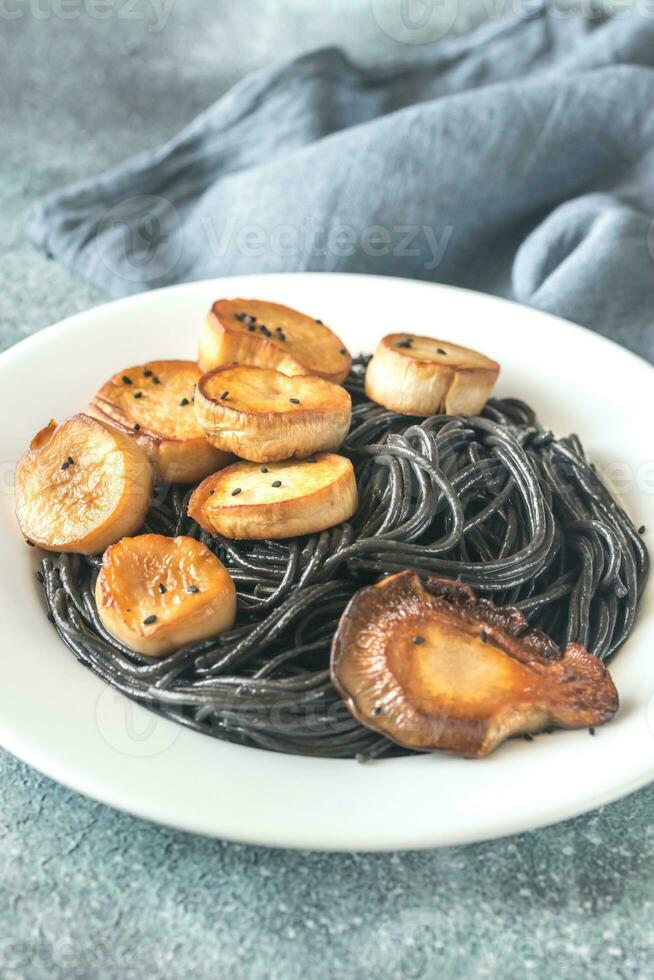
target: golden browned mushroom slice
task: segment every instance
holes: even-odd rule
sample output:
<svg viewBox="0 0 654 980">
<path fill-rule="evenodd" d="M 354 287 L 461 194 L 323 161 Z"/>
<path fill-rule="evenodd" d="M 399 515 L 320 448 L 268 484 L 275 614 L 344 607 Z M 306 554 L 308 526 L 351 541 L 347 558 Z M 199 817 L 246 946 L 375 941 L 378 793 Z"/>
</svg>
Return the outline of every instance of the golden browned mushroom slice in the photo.
<svg viewBox="0 0 654 980">
<path fill-rule="evenodd" d="M 53 421 L 36 435 L 16 466 L 14 487 L 17 519 L 22 532 L 26 538 L 47 550 L 85 554 L 97 554 L 124 536 L 140 530 L 149 506 L 152 492 L 152 468 L 144 451 L 119 429 L 84 414 L 78 414 L 58 425 Z"/>
<path fill-rule="evenodd" d="M 405 747 L 418 750 L 438 749 L 470 757 L 483 757 L 511 735 L 537 733 L 548 727 L 581 728 L 606 723 L 618 708 L 618 694 L 605 666 L 579 644 L 572 644 L 563 652 L 544 634 L 530 628 L 517 608 L 496 606 L 479 598 L 463 583 L 431 577 L 424 587 L 414 572 L 406 570 L 358 592 L 345 610 L 333 642 L 331 661 L 332 680 L 356 719 Z"/>
<path fill-rule="evenodd" d="M 429 416 L 439 413 L 468 416 L 478 414 L 483 408 L 492 391 L 500 370 L 499 364 L 479 352 L 442 340 L 402 333 L 386 335 L 379 343 L 366 371 L 365 388 L 368 398 L 393 411 L 407 415 Z"/>
<path fill-rule="evenodd" d="M 196 482 L 229 462 L 231 457 L 217 449 L 208 442 L 195 416 L 193 402 L 195 391 L 201 372 L 196 362 L 180 360 L 159 360 L 131 367 L 119 372 L 103 385 L 92 401 L 89 410 L 91 414 L 118 427 L 136 441 L 147 453 L 161 479 L 166 482 L 179 483 Z"/>
<path fill-rule="evenodd" d="M 208 478 L 195 490 L 189 502 L 188 513 L 204 530 L 231 538 L 252 539 L 280 539 L 324 530 L 349 519 L 357 509 L 357 489 L 353 467 L 349 460 L 336 454 L 324 453 L 303 461 L 288 461 L 261 466 L 250 462 L 236 463 Z"/>
<path fill-rule="evenodd" d="M 342 341 L 323 323 L 284 305 L 257 300 L 225 299 L 216 302 L 209 313 L 200 334 L 199 363 L 204 370 L 232 363 L 236 363 L 275 369 L 287 375 L 315 374 L 337 383 L 343 382 L 349 371 L 351 358 Z"/>
<path fill-rule="evenodd" d="M 313 453 L 338 449 L 346 436 L 351 421 L 351 397 L 344 388 L 316 376 L 287 376 L 275 370 L 235 365 L 216 369 L 203 375 L 198 382 L 195 404 L 196 416 L 209 441 L 220 449 L 251 461 L 266 462 L 305 457 Z"/>
<path fill-rule="evenodd" d="M 153 656 L 165 655 L 187 644 L 211 637 L 232 627 L 236 613 L 236 591 L 231 577 L 219 559 L 204 545 L 190 537 L 169 538 L 158 534 L 145 534 L 130 538 L 125 538 L 105 551 L 96 584 L 95 595 L 99 617 L 108 632 L 125 645 L 138 652 Z"/>
</svg>

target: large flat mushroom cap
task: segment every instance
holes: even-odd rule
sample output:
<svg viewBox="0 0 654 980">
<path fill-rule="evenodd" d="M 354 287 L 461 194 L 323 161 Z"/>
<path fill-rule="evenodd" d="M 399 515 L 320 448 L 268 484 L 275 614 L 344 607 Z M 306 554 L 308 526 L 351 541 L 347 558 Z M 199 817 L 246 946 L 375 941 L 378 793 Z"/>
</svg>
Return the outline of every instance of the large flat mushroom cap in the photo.
<svg viewBox="0 0 654 980">
<path fill-rule="evenodd" d="M 536 733 L 548 727 L 578 728 L 601 725 L 612 717 L 618 707 L 618 694 L 604 664 L 578 644 L 571 644 L 563 653 L 544 633 L 531 629 L 517 608 L 496 606 L 478 597 L 464 584 L 431 577 L 424 586 L 415 573 L 406 570 L 358 592 L 345 610 L 332 644 L 331 679 L 356 719 L 408 749 L 439 749 L 471 757 L 484 756 L 512 735 Z"/>
</svg>

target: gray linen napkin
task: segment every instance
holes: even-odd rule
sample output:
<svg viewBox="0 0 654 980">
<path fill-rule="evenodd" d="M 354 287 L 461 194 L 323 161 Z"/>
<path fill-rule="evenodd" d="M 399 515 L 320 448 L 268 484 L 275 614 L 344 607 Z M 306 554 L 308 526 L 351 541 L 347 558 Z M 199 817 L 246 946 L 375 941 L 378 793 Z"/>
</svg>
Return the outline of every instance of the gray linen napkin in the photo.
<svg viewBox="0 0 654 980">
<path fill-rule="evenodd" d="M 465 39 L 422 48 L 411 67 L 378 70 L 357 68 L 340 50 L 324 49 L 247 77 L 162 148 L 143 153 L 102 175 L 50 195 L 31 212 L 28 228 L 32 241 L 113 297 L 179 281 L 231 274 L 307 270 L 348 271 L 394 275 L 444 282 L 498 293 L 575 320 L 654 360 L 654 16 L 625 14 L 610 20 L 563 15 L 544 5 L 525 15 L 489 25 Z"/>
</svg>

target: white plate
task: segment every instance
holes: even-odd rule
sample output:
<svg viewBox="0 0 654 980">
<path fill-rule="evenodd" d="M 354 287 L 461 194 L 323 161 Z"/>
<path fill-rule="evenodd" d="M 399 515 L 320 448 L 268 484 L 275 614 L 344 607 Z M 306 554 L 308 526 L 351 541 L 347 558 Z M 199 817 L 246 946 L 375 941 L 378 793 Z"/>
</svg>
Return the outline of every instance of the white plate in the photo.
<svg viewBox="0 0 654 980">
<path fill-rule="evenodd" d="M 362 766 L 352 761 L 299 758 L 230 745 L 187 730 L 150 714 L 114 691 L 75 661 L 45 618 L 33 574 L 38 557 L 23 542 L 15 523 L 11 488 L 13 465 L 33 434 L 52 417 L 60 418 L 83 409 L 99 384 L 114 371 L 149 358 L 194 356 L 200 322 L 211 302 L 220 295 L 262 297 L 298 307 L 329 322 L 355 352 L 370 350 L 379 336 L 400 329 L 430 333 L 481 349 L 503 363 L 498 393 L 526 398 L 556 433 L 579 432 L 593 460 L 620 485 L 621 495 L 635 521 L 654 529 L 654 471 L 651 424 L 654 417 L 654 372 L 648 364 L 614 344 L 562 320 L 473 292 L 397 279 L 355 276 L 302 274 L 237 278 L 195 283 L 138 295 L 77 315 L 27 340 L 0 356 L 0 412 L 3 419 L 0 594 L 3 640 L 0 662 L 0 743 L 11 752 L 62 783 L 110 805 L 171 826 L 240 841 L 281 846 L 352 850 L 412 848 L 467 842 L 513 833 L 567 818 L 631 792 L 654 778 L 654 662 L 653 587 L 646 595 L 635 632 L 615 660 L 613 670 L 622 705 L 616 719 L 593 738 L 583 731 L 509 742 L 487 760 L 467 761 L 436 754 L 382 761 Z"/>
</svg>

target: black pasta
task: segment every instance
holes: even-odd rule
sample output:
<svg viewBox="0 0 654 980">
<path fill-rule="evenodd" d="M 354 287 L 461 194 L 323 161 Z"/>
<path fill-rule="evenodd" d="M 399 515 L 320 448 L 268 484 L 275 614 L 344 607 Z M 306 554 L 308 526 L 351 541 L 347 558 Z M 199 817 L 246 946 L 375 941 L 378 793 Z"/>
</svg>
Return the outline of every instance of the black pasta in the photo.
<svg viewBox="0 0 654 980">
<path fill-rule="evenodd" d="M 634 525 L 600 480 L 576 436 L 558 439 L 540 426 L 531 408 L 515 399 L 491 400 L 480 418 L 437 416 L 421 421 L 392 413 L 367 400 L 362 392 L 366 358 L 358 358 L 346 383 L 354 402 L 351 430 L 342 452 L 353 459 L 361 503 L 352 521 L 316 535 L 284 541 L 233 541 L 205 534 L 185 513 L 192 488 L 160 488 L 143 530 L 198 537 L 220 557 L 236 582 L 239 610 L 235 629 L 157 660 L 134 653 L 109 636 L 98 619 L 93 593 L 99 559 L 62 554 L 43 558 L 41 575 L 48 612 L 64 642 L 81 662 L 129 697 L 186 726 L 223 739 L 277 751 L 319 756 L 368 758 L 405 751 L 355 722 L 331 684 L 328 671 L 331 640 L 346 603 L 360 586 L 402 569 L 460 578 L 494 603 L 517 605 L 532 625 L 544 630 L 561 646 L 576 640 L 607 663 L 630 634 L 649 569 L 648 553 Z"/>
</svg>

